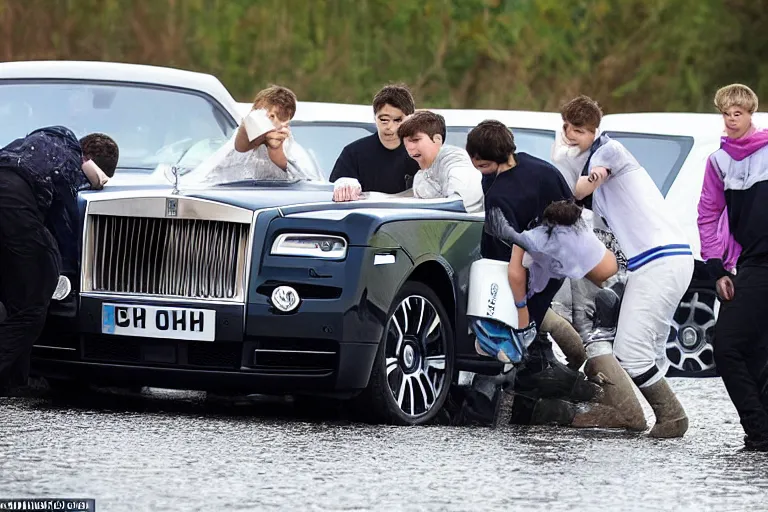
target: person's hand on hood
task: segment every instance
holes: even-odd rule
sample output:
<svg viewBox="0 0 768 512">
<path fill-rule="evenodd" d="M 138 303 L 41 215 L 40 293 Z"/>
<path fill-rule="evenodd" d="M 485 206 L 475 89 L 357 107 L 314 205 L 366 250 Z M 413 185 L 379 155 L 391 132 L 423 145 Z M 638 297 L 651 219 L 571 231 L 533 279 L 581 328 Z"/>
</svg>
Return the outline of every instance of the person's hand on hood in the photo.
<svg viewBox="0 0 768 512">
<path fill-rule="evenodd" d="M 91 184 L 92 189 L 100 191 L 109 180 L 109 178 L 93 160 L 88 160 L 82 164 L 82 169 Z"/>
</svg>

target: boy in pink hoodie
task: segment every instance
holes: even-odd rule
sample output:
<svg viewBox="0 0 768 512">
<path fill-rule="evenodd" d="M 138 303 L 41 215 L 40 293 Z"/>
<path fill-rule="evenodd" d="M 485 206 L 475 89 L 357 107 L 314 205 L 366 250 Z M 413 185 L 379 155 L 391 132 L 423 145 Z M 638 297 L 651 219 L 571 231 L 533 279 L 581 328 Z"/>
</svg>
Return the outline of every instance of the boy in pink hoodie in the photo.
<svg viewBox="0 0 768 512">
<path fill-rule="evenodd" d="M 768 130 L 757 130 L 751 123 L 752 114 L 757 110 L 758 98 L 748 86 L 733 84 L 717 90 L 714 103 L 724 118 L 726 134 L 721 140 L 721 147 L 708 158 L 698 211 L 698 223 L 703 257 L 713 277 L 717 278 L 717 290 L 722 302 L 715 333 L 714 354 L 716 364 L 730 397 L 738 412 L 745 432 L 745 449 L 768 451 L 768 336 L 765 331 L 765 320 L 768 316 Z M 735 262 L 739 273 L 734 277 L 728 270 Z M 727 226 L 723 221 L 723 213 L 727 211 Z"/>
</svg>

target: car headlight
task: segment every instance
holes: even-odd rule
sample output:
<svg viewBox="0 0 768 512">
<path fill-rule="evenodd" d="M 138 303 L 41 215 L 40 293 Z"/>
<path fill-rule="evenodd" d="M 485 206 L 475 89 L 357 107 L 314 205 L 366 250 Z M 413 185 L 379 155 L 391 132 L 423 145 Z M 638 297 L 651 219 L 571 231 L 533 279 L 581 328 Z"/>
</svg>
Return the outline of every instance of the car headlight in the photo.
<svg viewBox="0 0 768 512">
<path fill-rule="evenodd" d="M 289 233 L 279 235 L 272 245 L 271 251 L 271 255 L 298 256 L 328 259 L 345 259 L 347 251 L 347 241 L 342 237 L 332 235 Z"/>
</svg>

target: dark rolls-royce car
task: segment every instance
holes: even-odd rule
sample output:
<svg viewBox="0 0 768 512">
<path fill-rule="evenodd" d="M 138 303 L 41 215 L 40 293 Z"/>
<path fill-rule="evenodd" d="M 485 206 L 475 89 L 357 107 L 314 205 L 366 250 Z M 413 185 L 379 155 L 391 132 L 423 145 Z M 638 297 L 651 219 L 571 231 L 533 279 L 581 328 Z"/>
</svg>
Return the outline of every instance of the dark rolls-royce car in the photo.
<svg viewBox="0 0 768 512">
<path fill-rule="evenodd" d="M 314 395 L 360 399 L 381 421 L 399 424 L 421 424 L 431 421 L 441 408 L 460 370 L 493 373 L 499 370 L 497 363 L 476 354 L 466 321 L 466 296 L 470 264 L 478 258 L 483 216 L 465 213 L 460 199 L 424 200 L 377 195 L 349 203 L 332 203 L 332 184 L 307 182 L 244 182 L 176 190 L 166 186 L 118 187 L 80 194 L 83 220 L 81 273 L 68 300 L 72 307 L 59 307 L 33 352 L 33 373 L 60 385 L 76 383 L 121 386 L 144 386 L 242 393 Z"/>
</svg>

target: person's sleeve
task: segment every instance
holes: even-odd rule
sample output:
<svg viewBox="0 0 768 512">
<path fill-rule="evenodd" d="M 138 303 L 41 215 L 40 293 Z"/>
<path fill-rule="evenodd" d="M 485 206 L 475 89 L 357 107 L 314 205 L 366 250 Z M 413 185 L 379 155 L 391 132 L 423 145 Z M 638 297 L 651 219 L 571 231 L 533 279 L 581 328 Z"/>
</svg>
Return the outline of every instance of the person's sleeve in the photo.
<svg viewBox="0 0 768 512">
<path fill-rule="evenodd" d="M 624 155 L 623 148 L 620 143 L 614 140 L 610 140 L 595 151 L 590 160 L 589 165 L 590 171 L 596 167 L 603 167 L 611 171 L 609 178 L 615 175 L 616 169 L 620 167 L 620 163 Z"/>
<path fill-rule="evenodd" d="M 562 175 L 570 189 L 573 190 L 589 155 L 589 151 L 581 152 L 577 146 L 569 146 L 561 127 L 556 132 L 551 151 L 550 160 L 555 167 Z"/>
<path fill-rule="evenodd" d="M 742 249 L 741 245 L 737 242 L 730 231 L 728 211 L 726 206 L 721 216 L 718 226 L 718 230 L 719 236 L 723 244 L 723 263 L 725 270 L 733 271 L 735 268 L 741 253 Z"/>
<path fill-rule="evenodd" d="M 723 265 L 724 247 L 726 241 L 721 238 L 718 232 L 721 218 L 726 208 L 724 185 L 723 179 L 710 156 L 707 160 L 700 198 L 697 208 L 698 214 L 697 222 L 700 238 L 702 259 L 706 262 L 711 277 L 715 279 L 728 274 Z"/>
<path fill-rule="evenodd" d="M 468 213 L 473 213 L 482 211 L 483 207 L 484 197 L 482 186 L 482 175 L 473 165 L 467 153 L 463 151 L 457 152 L 445 162 L 447 175 L 447 182 L 445 192 L 447 197 L 456 194 L 460 196 Z"/>
<path fill-rule="evenodd" d="M 564 177 L 556 167 L 552 166 L 550 170 L 554 171 L 551 174 L 552 178 L 548 181 L 543 182 L 543 190 L 546 198 L 544 207 L 553 202 L 573 199 L 573 193 L 571 189 L 568 185 Z"/>
<path fill-rule="evenodd" d="M 587 228 L 580 231 L 578 235 L 582 237 L 582 250 L 576 252 L 581 260 L 583 274 L 579 278 L 583 277 L 598 266 L 605 256 L 607 248 L 597 236 L 592 229 Z"/>
<path fill-rule="evenodd" d="M 329 181 L 334 182 L 340 178 L 353 178 L 359 181 L 359 170 L 353 154 L 353 151 L 348 144 L 342 151 L 336 161 L 333 169 L 330 175 Z"/>
<path fill-rule="evenodd" d="M 541 244 L 537 242 L 534 231 L 519 232 L 512 226 L 504 212 L 501 208 L 495 206 L 489 208 L 486 214 L 484 229 L 488 234 L 509 246 L 518 245 L 526 251 L 537 250 Z"/>
</svg>

